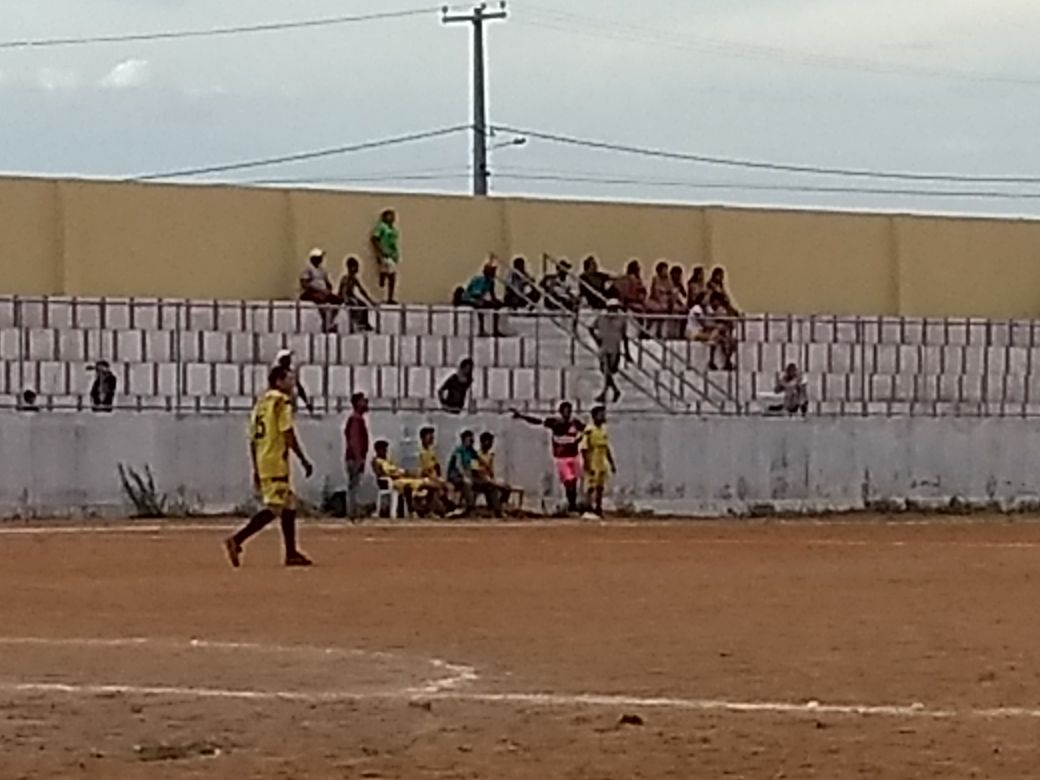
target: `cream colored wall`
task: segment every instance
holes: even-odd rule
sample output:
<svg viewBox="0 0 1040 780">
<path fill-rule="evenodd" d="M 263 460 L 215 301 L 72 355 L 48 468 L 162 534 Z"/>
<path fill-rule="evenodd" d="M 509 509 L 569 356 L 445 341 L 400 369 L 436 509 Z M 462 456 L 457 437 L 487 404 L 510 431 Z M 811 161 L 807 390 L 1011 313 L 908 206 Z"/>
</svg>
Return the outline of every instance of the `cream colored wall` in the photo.
<svg viewBox="0 0 1040 780">
<path fill-rule="evenodd" d="M 264 298 L 285 296 L 293 250 L 289 242 L 288 197 L 283 191 L 227 188 L 85 182 L 61 183 L 65 222 L 65 292 L 74 295 L 89 295 L 230 298 Z"/>
<path fill-rule="evenodd" d="M 0 179 L 0 289 L 9 294 L 36 295 L 61 293 L 63 289 L 62 268 L 62 240 L 61 219 L 58 185 L 53 181 L 20 179 Z"/>
<path fill-rule="evenodd" d="M 938 316 L 960 314 L 998 318 L 1011 317 L 1040 318 L 1040 222 L 1029 221 L 913 218 L 901 216 L 895 220 L 900 262 L 899 280 L 903 313 L 914 316 Z"/>
<path fill-rule="evenodd" d="M 725 265 L 732 294 L 744 311 L 758 312 L 812 314 L 893 314 L 898 312 L 898 298 L 890 219 L 885 216 L 711 208 L 708 212 L 713 264 Z"/>
<path fill-rule="evenodd" d="M 579 262 L 589 253 L 599 256 L 602 266 L 618 272 L 630 257 L 641 258 L 646 274 L 659 257 L 683 264 L 726 265 L 735 297 L 744 310 L 783 313 L 888 314 L 1003 317 L 1040 315 L 1040 222 L 725 208 L 337 192 L 0 178 L 0 293 L 227 298 L 289 298 L 296 294 L 296 279 L 312 246 L 326 248 L 330 274 L 338 280 L 346 253 L 359 254 L 370 290 L 376 294 L 376 269 L 367 238 L 380 212 L 388 206 L 398 210 L 402 232 L 401 299 L 416 302 L 447 302 L 453 289 L 476 273 L 489 252 L 497 253 L 506 265 L 515 254 L 527 255 L 532 271 L 539 272 L 542 251 Z"/>
</svg>

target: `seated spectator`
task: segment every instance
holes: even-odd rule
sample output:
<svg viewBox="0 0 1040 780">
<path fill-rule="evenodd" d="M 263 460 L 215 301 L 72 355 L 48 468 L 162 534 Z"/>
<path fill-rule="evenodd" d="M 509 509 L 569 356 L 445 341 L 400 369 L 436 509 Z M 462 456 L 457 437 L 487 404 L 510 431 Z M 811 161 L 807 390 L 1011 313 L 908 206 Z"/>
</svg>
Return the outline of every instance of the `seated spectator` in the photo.
<svg viewBox="0 0 1040 780">
<path fill-rule="evenodd" d="M 118 382 L 116 376 L 112 373 L 109 362 L 100 359 L 92 369 L 95 373 L 95 378 L 91 386 L 90 395 L 93 412 L 109 412 L 113 411 Z"/>
<path fill-rule="evenodd" d="M 464 290 L 462 297 L 462 304 L 478 310 L 479 336 L 484 337 L 489 335 L 487 330 L 484 311 L 492 311 L 492 328 L 494 336 L 501 336 L 505 335 L 500 327 L 498 311 L 504 304 L 498 299 L 496 289 L 497 267 L 492 258 L 484 267 L 481 273 L 473 277 Z"/>
<path fill-rule="evenodd" d="M 725 295 L 719 292 L 712 292 L 709 297 L 708 310 L 706 316 L 707 323 L 706 334 L 710 347 L 709 370 L 719 370 L 715 358 L 717 351 L 721 352 L 725 361 L 723 370 L 734 371 L 735 367 L 733 360 L 737 347 L 735 315 Z"/>
<path fill-rule="evenodd" d="M 383 211 L 371 234 L 370 239 L 379 267 L 379 287 L 386 290 L 386 304 L 391 305 L 396 303 L 395 295 L 397 280 L 398 267 L 400 263 L 400 232 L 396 222 L 396 212 L 390 209 Z"/>
<path fill-rule="evenodd" d="M 571 274 L 572 267 L 567 260 L 561 260 L 557 263 L 555 272 L 547 274 L 542 281 L 542 288 L 545 294 L 545 307 L 551 310 L 577 312 L 580 301 L 576 282 Z"/>
<path fill-rule="evenodd" d="M 404 498 L 406 512 L 411 515 L 413 502 L 417 495 L 428 488 L 425 480 L 410 475 L 391 460 L 389 453 L 389 443 L 383 439 L 374 444 L 374 456 L 372 462 L 373 473 L 378 481 L 388 484 Z"/>
<path fill-rule="evenodd" d="M 605 308 L 607 299 L 612 297 L 613 282 L 609 274 L 599 270 L 596 258 L 591 255 L 584 260 L 582 272 L 579 277 L 582 302 L 589 307 L 596 310 L 601 310 Z"/>
<path fill-rule="evenodd" d="M 625 275 L 617 279 L 614 283 L 618 293 L 618 298 L 625 310 L 636 313 L 643 313 L 646 309 L 647 290 L 642 280 L 640 263 L 636 260 L 632 260 L 627 265 Z"/>
<path fill-rule="evenodd" d="M 363 285 L 359 277 L 360 267 L 360 262 L 357 257 L 351 256 L 345 259 L 345 275 L 340 279 L 338 293 L 348 313 L 348 323 L 350 332 L 369 332 L 373 330 L 369 320 L 369 310 L 376 308 L 376 304 Z"/>
<path fill-rule="evenodd" d="M 335 333 L 337 329 L 336 322 L 338 314 L 338 306 L 342 303 L 342 299 L 334 293 L 331 280 L 323 265 L 325 254 L 323 250 L 316 248 L 310 252 L 308 267 L 301 273 L 299 279 L 300 287 L 299 300 L 313 303 L 318 306 L 321 318 L 323 333 Z"/>
<path fill-rule="evenodd" d="M 524 257 L 515 257 L 512 269 L 506 277 L 504 299 L 504 304 L 506 308 L 514 310 L 526 309 L 535 306 L 541 300 L 541 295 L 534 280 L 528 273 L 526 267 L 526 261 Z"/>
<path fill-rule="evenodd" d="M 26 387 L 19 396 L 16 407 L 18 411 L 29 412 L 36 412 L 41 411 L 37 402 L 38 396 L 34 389 L 30 387 Z"/>
<path fill-rule="evenodd" d="M 708 294 L 715 293 L 719 293 L 724 296 L 727 308 L 729 308 L 733 316 L 739 316 L 739 312 L 727 288 L 726 281 L 726 274 L 725 269 L 721 266 L 716 266 L 713 270 L 710 278 L 706 286 Z"/>
<path fill-rule="evenodd" d="M 783 396 L 780 405 L 771 406 L 769 410 L 775 413 L 785 413 L 792 416 L 799 414 L 806 416 L 808 409 L 808 393 L 807 384 L 802 373 L 796 364 L 792 363 L 787 365 L 784 371 L 777 374 L 774 391 Z"/>
<path fill-rule="evenodd" d="M 475 509 L 477 495 L 483 495 L 495 517 L 502 517 L 500 491 L 489 484 L 481 475 L 478 468 L 479 456 L 475 448 L 475 438 L 472 431 L 464 431 L 460 438 L 460 444 L 452 453 L 448 466 L 448 480 L 464 499 L 464 516 L 470 515 Z"/>
<path fill-rule="evenodd" d="M 445 479 L 435 447 L 435 441 L 436 433 L 434 428 L 428 426 L 421 429 L 420 434 L 419 467 L 419 476 L 424 479 L 429 488 L 427 496 L 427 506 L 423 507 L 420 503 L 416 505 L 416 513 L 422 516 L 427 513 L 441 518 L 454 508 L 449 500 L 449 485 Z"/>
<path fill-rule="evenodd" d="M 646 311 L 653 317 L 648 317 L 648 328 L 660 338 L 668 338 L 671 332 L 672 318 L 681 314 L 681 303 L 679 299 L 679 292 L 675 285 L 667 262 L 661 261 L 655 267 L 655 275 L 652 281 L 650 292 L 646 302 Z"/>
<path fill-rule="evenodd" d="M 458 370 L 443 383 L 438 392 L 438 398 L 444 411 L 455 414 L 460 414 L 465 409 L 469 392 L 473 382 L 474 363 L 471 358 L 466 358 L 460 362 Z"/>
<path fill-rule="evenodd" d="M 497 480 L 494 449 L 495 437 L 493 433 L 485 432 L 480 435 L 478 457 L 478 478 L 486 484 L 488 490 L 497 490 L 499 494 L 499 502 L 500 506 L 506 506 L 513 491 L 512 487 Z"/>
<path fill-rule="evenodd" d="M 687 306 L 691 309 L 696 305 L 700 305 L 702 309 L 706 309 L 708 292 L 705 280 L 705 270 L 703 266 L 698 265 L 693 268 L 687 285 L 686 296 Z"/>
</svg>

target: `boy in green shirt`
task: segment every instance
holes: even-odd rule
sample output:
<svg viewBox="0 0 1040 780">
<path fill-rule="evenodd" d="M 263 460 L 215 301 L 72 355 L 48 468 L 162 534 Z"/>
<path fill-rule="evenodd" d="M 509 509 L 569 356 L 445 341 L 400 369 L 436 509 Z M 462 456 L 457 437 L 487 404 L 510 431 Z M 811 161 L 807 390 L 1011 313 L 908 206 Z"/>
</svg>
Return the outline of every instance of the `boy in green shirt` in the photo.
<svg viewBox="0 0 1040 780">
<path fill-rule="evenodd" d="M 396 303 L 395 297 L 397 270 L 400 260 L 399 240 L 400 234 L 396 224 L 396 213 L 389 209 L 383 212 L 373 231 L 370 239 L 378 260 L 380 269 L 380 276 L 379 281 L 380 287 L 387 290 L 387 303 L 392 304 Z"/>
</svg>

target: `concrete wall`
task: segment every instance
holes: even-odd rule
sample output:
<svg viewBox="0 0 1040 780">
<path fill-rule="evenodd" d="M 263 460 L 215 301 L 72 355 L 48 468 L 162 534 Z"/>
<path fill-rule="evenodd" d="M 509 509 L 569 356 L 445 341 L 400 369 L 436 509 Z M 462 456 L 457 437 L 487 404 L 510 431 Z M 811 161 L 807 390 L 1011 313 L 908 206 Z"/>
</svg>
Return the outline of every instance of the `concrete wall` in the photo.
<svg viewBox="0 0 1040 780">
<path fill-rule="evenodd" d="M 836 418 L 797 420 L 751 418 L 703 420 L 641 416 L 615 422 L 611 427 L 621 472 L 613 487 L 614 500 L 692 517 L 748 512 L 763 504 L 781 510 L 810 511 L 858 509 L 879 502 L 912 501 L 947 506 L 952 499 L 1010 507 L 1040 502 L 1040 481 L 1034 465 L 1040 457 L 1037 423 L 1011 419 L 892 419 Z M 128 513 L 117 479 L 117 463 L 152 467 L 161 491 L 179 494 L 210 512 L 224 512 L 244 503 L 250 494 L 243 417 L 230 416 L 177 418 L 170 415 L 4 414 L 0 418 L 0 517 Z M 401 414 L 373 418 L 373 437 L 390 439 L 402 464 L 414 464 L 417 430 L 429 421 L 437 426 L 444 459 L 462 426 L 499 433 L 499 460 L 504 476 L 527 489 L 529 506 L 553 508 L 560 499 L 548 453 L 547 433 L 500 417 L 454 418 Z M 303 442 L 319 468 L 310 483 L 297 479 L 302 495 L 317 503 L 323 490 L 343 487 L 340 420 L 305 420 L 299 425 Z"/>
<path fill-rule="evenodd" d="M 328 250 L 330 272 L 338 279 L 346 253 L 362 256 L 367 283 L 374 286 L 376 273 L 367 238 L 377 216 L 386 206 L 398 209 L 402 228 L 402 298 L 419 303 L 447 302 L 453 288 L 474 274 L 490 251 L 506 260 L 524 253 L 536 270 L 543 251 L 580 261 L 588 253 L 598 254 L 605 266 L 618 272 L 629 258 L 640 258 L 647 274 L 659 257 L 683 264 L 727 265 L 734 294 L 744 310 L 775 313 L 899 314 L 925 316 L 1033 317 L 1040 314 L 1040 221 L 897 216 L 806 211 L 387 194 L 0 178 L 0 294 L 48 294 L 212 298 L 283 298 L 295 295 L 296 279 L 309 249 L 317 244 Z"/>
</svg>

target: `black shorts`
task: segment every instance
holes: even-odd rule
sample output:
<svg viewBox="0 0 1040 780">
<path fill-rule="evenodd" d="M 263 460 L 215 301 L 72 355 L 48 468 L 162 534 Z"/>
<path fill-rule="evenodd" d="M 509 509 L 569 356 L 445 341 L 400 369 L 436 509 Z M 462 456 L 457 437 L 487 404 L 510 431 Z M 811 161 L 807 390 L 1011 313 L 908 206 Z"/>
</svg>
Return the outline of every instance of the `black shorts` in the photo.
<svg viewBox="0 0 1040 780">
<path fill-rule="evenodd" d="M 621 354 L 605 354 L 600 356 L 600 366 L 603 373 L 611 376 L 616 375 L 620 370 Z"/>
</svg>

